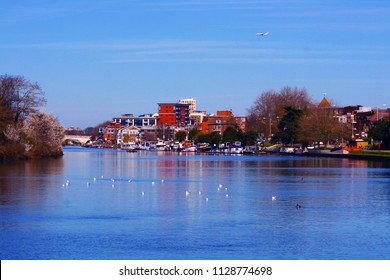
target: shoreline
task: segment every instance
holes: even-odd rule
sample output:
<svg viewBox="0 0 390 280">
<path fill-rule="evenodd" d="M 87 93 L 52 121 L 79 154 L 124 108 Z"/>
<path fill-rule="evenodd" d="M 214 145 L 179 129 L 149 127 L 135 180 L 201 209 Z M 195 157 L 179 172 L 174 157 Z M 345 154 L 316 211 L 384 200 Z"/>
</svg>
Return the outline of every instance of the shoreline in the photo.
<svg viewBox="0 0 390 280">
<path fill-rule="evenodd" d="M 375 160 L 386 161 L 390 161 L 390 151 L 358 151 L 354 152 L 351 152 L 347 154 L 335 153 L 306 153 L 302 154 L 303 156 L 314 157 L 321 157 L 342 158 L 352 159 L 365 160 Z"/>
<path fill-rule="evenodd" d="M 390 161 L 390 151 L 386 150 L 387 151 L 353 151 L 347 154 L 337 153 L 307 153 L 309 152 L 297 154 L 292 153 L 287 155 L 293 156 L 310 157 L 318 157 L 341 158 L 351 159 L 364 160 L 369 160 L 386 161 Z M 242 154 L 245 155 L 255 156 L 276 155 L 282 155 L 278 152 L 264 152 L 266 153 Z M 210 154 L 215 155 L 220 153 L 204 153 L 199 151 L 197 152 L 193 152 L 193 154 Z M 109 147 L 104 147 L 104 149 L 119 149 L 117 148 Z M 67 147 L 75 147 L 73 146 L 64 146 Z M 80 148 L 85 148 L 84 146 Z M 96 149 L 95 147 L 91 149 Z"/>
</svg>

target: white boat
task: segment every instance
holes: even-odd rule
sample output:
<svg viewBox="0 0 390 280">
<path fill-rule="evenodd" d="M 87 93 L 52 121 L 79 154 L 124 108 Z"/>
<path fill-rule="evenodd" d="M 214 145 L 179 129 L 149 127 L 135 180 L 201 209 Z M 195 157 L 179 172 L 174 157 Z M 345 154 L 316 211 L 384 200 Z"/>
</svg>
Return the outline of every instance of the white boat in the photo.
<svg viewBox="0 0 390 280">
<path fill-rule="evenodd" d="M 180 142 L 176 141 L 175 141 L 172 147 L 173 150 L 176 151 L 181 151 L 183 148 L 182 144 Z"/>
<path fill-rule="evenodd" d="M 279 152 L 282 155 L 291 155 L 295 154 L 295 149 L 292 147 L 280 147 Z"/>
<path fill-rule="evenodd" d="M 232 146 L 230 150 L 230 153 L 233 154 L 242 154 L 243 152 L 243 148 L 240 141 L 235 141 Z"/>
<path fill-rule="evenodd" d="M 197 150 L 197 149 L 196 145 L 189 145 L 191 146 L 187 146 L 182 149 L 183 152 L 196 152 Z"/>
<path fill-rule="evenodd" d="M 307 152 L 310 154 L 321 155 L 326 155 L 349 154 L 349 152 L 341 147 L 337 148 L 329 149 L 324 149 L 308 148 Z"/>
<path fill-rule="evenodd" d="M 132 152 L 136 151 L 138 147 L 137 146 L 134 142 L 129 142 L 125 143 L 122 143 L 121 145 L 121 149 L 124 150 L 129 151 L 127 152 Z"/>
<path fill-rule="evenodd" d="M 229 145 L 228 143 L 221 143 L 223 144 L 219 144 L 217 152 L 222 153 L 229 153 L 230 150 Z"/>
<path fill-rule="evenodd" d="M 164 142 L 160 141 L 156 143 L 156 150 L 159 151 L 163 151 L 165 150 L 165 146 L 166 146 Z"/>
<path fill-rule="evenodd" d="M 211 146 L 207 143 L 198 143 L 197 146 L 197 150 L 201 152 L 207 152 L 211 150 Z"/>
<path fill-rule="evenodd" d="M 139 149 L 143 150 L 148 151 L 156 150 L 156 144 L 153 142 L 151 141 L 146 142 L 142 143 L 139 147 Z"/>
</svg>

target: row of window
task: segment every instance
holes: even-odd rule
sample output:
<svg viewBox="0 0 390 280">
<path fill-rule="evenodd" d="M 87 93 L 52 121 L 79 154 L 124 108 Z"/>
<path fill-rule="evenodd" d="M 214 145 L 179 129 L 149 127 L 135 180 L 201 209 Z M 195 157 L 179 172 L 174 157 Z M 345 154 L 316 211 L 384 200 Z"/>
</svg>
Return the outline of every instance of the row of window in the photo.
<svg viewBox="0 0 390 280">
<path fill-rule="evenodd" d="M 141 126 L 151 126 L 156 125 L 156 119 L 116 119 L 115 121 L 116 123 L 120 123 L 125 126 L 125 125 L 136 126 L 140 127 Z"/>
</svg>

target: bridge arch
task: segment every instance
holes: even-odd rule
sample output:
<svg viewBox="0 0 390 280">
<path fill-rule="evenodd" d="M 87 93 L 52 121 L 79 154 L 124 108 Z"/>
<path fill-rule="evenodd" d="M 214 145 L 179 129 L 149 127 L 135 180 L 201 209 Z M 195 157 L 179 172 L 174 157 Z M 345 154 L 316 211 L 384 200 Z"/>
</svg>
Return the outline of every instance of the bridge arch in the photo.
<svg viewBox="0 0 390 280">
<path fill-rule="evenodd" d="M 68 141 L 67 142 L 71 141 L 75 143 L 80 143 L 82 145 L 86 144 L 91 138 L 91 136 L 79 135 L 65 135 L 63 139 L 63 143 L 64 142 Z"/>
</svg>

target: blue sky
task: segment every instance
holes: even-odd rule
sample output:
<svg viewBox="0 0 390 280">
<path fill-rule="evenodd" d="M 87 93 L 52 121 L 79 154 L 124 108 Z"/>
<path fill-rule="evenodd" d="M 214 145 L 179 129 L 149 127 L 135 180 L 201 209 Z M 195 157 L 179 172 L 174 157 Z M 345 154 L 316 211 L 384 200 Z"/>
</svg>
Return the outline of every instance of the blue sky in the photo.
<svg viewBox="0 0 390 280">
<path fill-rule="evenodd" d="M 198 109 L 213 113 L 220 109 L 232 109 L 235 115 L 244 115 L 260 93 L 270 89 L 278 90 L 284 86 L 305 87 L 314 100 L 321 100 L 324 94 L 339 105 L 390 106 L 390 1 L 334 0 L 321 1 L 305 0 L 226 0 L 167 1 L 115 0 L 69 0 L 65 1 L 39 0 L 2 0 L 0 10 L 0 74 L 22 75 L 28 80 L 38 82 L 46 93 L 48 101 L 45 110 L 56 115 L 65 127 L 76 126 L 86 128 L 125 113 L 141 114 L 157 112 L 157 102 L 175 102 L 182 98 L 196 98 Z M 254 34 L 265 31 L 271 32 L 267 37 L 259 37 Z"/>
</svg>

